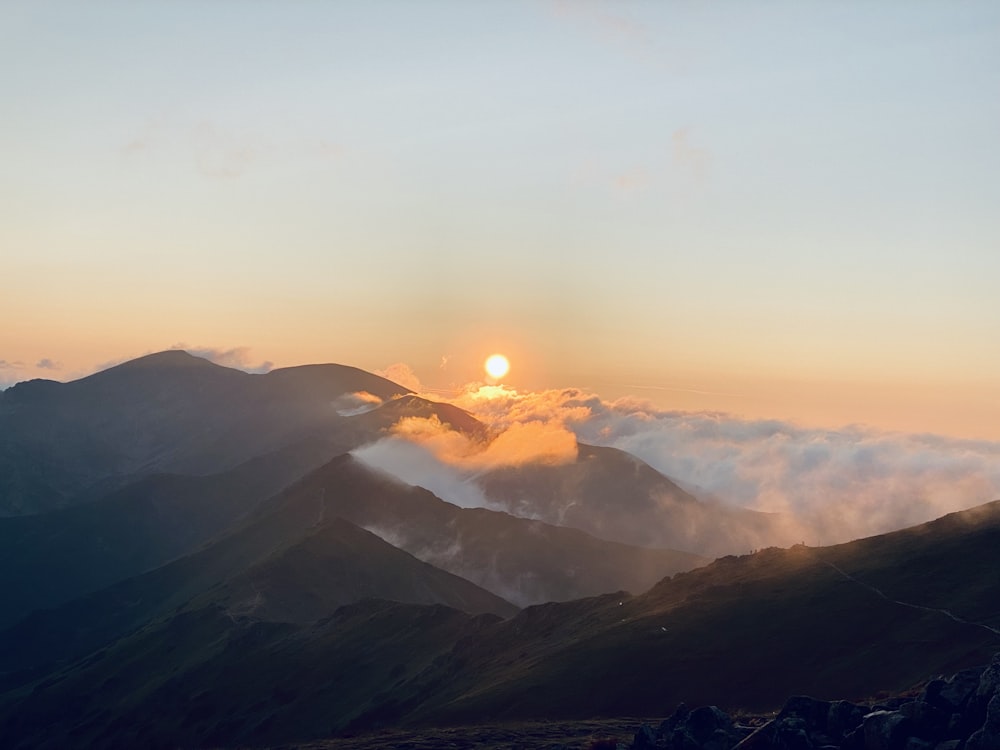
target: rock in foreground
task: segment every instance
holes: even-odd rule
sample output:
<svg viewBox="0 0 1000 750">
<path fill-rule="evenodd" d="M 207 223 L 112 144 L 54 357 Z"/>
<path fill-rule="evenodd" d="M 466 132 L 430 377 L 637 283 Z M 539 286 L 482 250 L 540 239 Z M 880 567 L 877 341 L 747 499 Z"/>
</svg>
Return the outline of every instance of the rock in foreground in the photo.
<svg viewBox="0 0 1000 750">
<path fill-rule="evenodd" d="M 917 698 L 894 698 L 876 705 L 857 704 L 846 701 L 824 701 L 804 696 L 791 697 L 774 719 L 755 729 L 738 723 L 715 706 L 700 707 L 690 711 L 683 705 L 656 729 L 645 724 L 636 735 L 632 745 L 632 750 L 1000 750 L 1000 656 L 998 652 L 989 666 L 964 670 L 946 679 L 932 679 Z"/>
</svg>

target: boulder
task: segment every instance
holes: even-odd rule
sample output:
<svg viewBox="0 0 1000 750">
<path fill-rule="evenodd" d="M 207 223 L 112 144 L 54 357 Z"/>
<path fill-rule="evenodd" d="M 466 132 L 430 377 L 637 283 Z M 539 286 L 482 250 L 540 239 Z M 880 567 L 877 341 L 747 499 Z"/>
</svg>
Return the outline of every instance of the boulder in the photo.
<svg viewBox="0 0 1000 750">
<path fill-rule="evenodd" d="M 992 696 L 1000 691 L 1000 653 L 996 653 L 991 662 L 982 672 L 979 683 L 976 690 L 976 700 L 982 703 L 983 706 L 987 705 Z"/>
<path fill-rule="evenodd" d="M 852 714 L 855 720 L 847 729 L 852 729 L 860 724 L 862 718 L 867 711 L 847 703 L 835 704 L 805 696 L 795 696 L 788 699 L 776 718 L 758 729 L 740 742 L 736 747 L 740 750 L 816 750 L 827 747 L 838 748 L 845 732 L 844 728 Z"/>
<path fill-rule="evenodd" d="M 774 746 L 774 741 L 776 732 L 775 721 L 773 720 L 766 723 L 741 740 L 732 750 L 771 750 Z"/>
<path fill-rule="evenodd" d="M 684 725 L 684 732 L 692 738 L 698 747 L 704 747 L 708 750 L 714 750 L 714 745 L 719 745 L 722 750 L 730 750 L 733 743 L 729 742 L 729 737 L 733 728 L 732 718 L 715 706 L 703 706 L 692 711 Z"/>
<path fill-rule="evenodd" d="M 952 738 L 961 733 L 956 727 L 960 721 L 956 722 L 954 715 L 950 716 L 932 704 L 919 700 L 914 700 L 904 704 L 898 709 L 898 713 L 908 719 L 911 727 L 910 731 L 912 736 L 928 742 L 932 748 L 939 742 Z"/>
<path fill-rule="evenodd" d="M 903 750 L 908 739 L 911 722 L 897 711 L 875 711 L 865 716 L 862 727 L 864 740 L 864 750 Z"/>
<path fill-rule="evenodd" d="M 1000 691 L 996 691 L 988 704 L 984 725 L 971 734 L 966 744 L 966 750 L 997 750 L 1000 746 Z"/>
<path fill-rule="evenodd" d="M 633 750 L 1000 750 L 1000 654 L 996 654 L 988 667 L 962 670 L 949 678 L 931 680 L 918 698 L 891 698 L 871 707 L 843 701 L 831 702 L 800 695 L 789 698 L 775 719 L 754 730 L 736 725 L 726 713 L 714 706 L 704 706 L 691 711 L 683 704 L 656 730 L 644 725 L 635 736 Z"/>
<path fill-rule="evenodd" d="M 870 706 L 856 704 L 845 701 L 838 701 L 830 704 L 826 723 L 828 735 L 835 740 L 834 744 L 839 744 L 845 736 L 849 734 L 862 725 L 864 716 L 871 712 Z"/>
<path fill-rule="evenodd" d="M 656 734 L 652 728 L 646 724 L 642 724 L 633 739 L 632 750 L 654 750 L 657 746 L 657 741 Z"/>
<path fill-rule="evenodd" d="M 730 750 L 746 733 L 736 726 L 728 715 L 715 706 L 703 706 L 690 711 L 682 703 L 669 718 L 662 722 L 655 734 L 650 727 L 643 725 L 634 737 L 633 750 L 647 750 L 654 748 L 665 750 Z"/>
<path fill-rule="evenodd" d="M 660 725 L 658 732 L 658 736 L 668 736 L 686 721 L 690 713 L 685 703 L 681 702 L 676 708 L 671 716 L 664 720 Z"/>
<path fill-rule="evenodd" d="M 984 669 L 980 667 L 962 670 L 947 680 L 932 680 L 925 689 L 921 700 L 948 712 L 961 712 L 967 705 L 971 697 L 977 692 Z"/>
</svg>

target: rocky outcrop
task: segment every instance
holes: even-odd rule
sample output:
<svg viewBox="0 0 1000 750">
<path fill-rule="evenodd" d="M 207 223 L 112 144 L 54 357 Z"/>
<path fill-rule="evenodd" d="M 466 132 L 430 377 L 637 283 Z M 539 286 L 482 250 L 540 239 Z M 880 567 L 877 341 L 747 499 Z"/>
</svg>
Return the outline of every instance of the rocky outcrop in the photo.
<svg viewBox="0 0 1000 750">
<path fill-rule="evenodd" d="M 633 745 L 633 750 L 651 750 L 665 747 L 669 750 L 729 750 L 753 730 L 738 725 L 725 713 L 714 706 L 705 706 L 690 710 L 682 703 L 671 717 L 662 722 L 657 730 L 644 725 L 636 735 Z"/>
<path fill-rule="evenodd" d="M 989 666 L 964 670 L 946 679 L 932 679 L 918 697 L 893 698 L 875 705 L 857 704 L 846 701 L 829 702 L 805 696 L 791 697 L 775 718 L 756 728 L 744 726 L 713 705 L 689 710 L 683 704 L 656 729 L 645 724 L 636 735 L 632 746 L 633 750 L 1000 750 L 1000 653 Z"/>
</svg>

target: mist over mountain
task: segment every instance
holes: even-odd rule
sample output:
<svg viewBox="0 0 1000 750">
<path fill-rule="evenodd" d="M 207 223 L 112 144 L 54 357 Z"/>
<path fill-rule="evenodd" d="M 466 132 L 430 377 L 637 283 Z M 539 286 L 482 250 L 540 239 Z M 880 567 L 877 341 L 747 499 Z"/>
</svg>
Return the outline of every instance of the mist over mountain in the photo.
<svg viewBox="0 0 1000 750">
<path fill-rule="evenodd" d="M 527 472 L 551 485 L 563 474 L 568 487 L 581 486 L 572 478 L 602 468 L 627 473 L 602 460 L 593 467 L 576 466 L 583 446 L 614 448 L 638 459 L 715 510 L 710 521 L 751 510 L 766 514 L 750 524 L 756 531 L 719 523 L 715 533 L 694 514 L 691 533 L 716 554 L 738 553 L 763 546 L 804 541 L 814 545 L 838 543 L 925 522 L 946 513 L 971 507 L 1000 496 L 1000 444 L 994 442 L 891 433 L 856 425 L 835 429 L 810 428 L 779 420 L 749 420 L 721 413 L 670 411 L 633 397 L 607 401 L 594 394 L 574 388 L 525 393 L 506 386 L 473 383 L 448 400 L 475 415 L 491 432 L 489 442 L 478 441 L 431 418 L 401 420 L 379 441 L 357 448 L 353 455 L 405 481 L 429 488 L 444 499 L 468 507 L 522 508 L 518 512 L 552 520 L 561 506 L 516 486 L 515 477 Z M 651 498 L 639 489 L 633 497 L 616 488 L 616 496 L 630 507 L 656 516 L 658 503 L 667 516 L 685 509 L 670 500 L 679 495 L 668 487 Z M 604 517 L 599 496 L 586 513 L 566 499 L 582 528 L 593 531 L 598 524 L 622 525 L 623 518 Z M 666 532 L 662 518 L 650 518 L 652 522 L 617 531 L 648 535 Z M 480 481 L 494 473 L 505 479 L 490 486 L 505 491 L 491 498 Z M 636 541 L 636 536 L 621 536 L 622 541 Z M 726 533 L 737 532 L 730 545 Z"/>
<path fill-rule="evenodd" d="M 769 545 L 794 543 L 794 535 L 776 515 L 702 502 L 637 458 L 614 448 L 580 444 L 577 459 L 571 463 L 556 465 L 532 464 L 494 469 L 478 477 L 476 481 L 491 502 L 514 513 L 537 517 L 550 522 L 582 529 L 601 537 L 632 544 L 691 550 L 712 557 Z"/>
<path fill-rule="evenodd" d="M 708 558 L 669 549 L 636 546 L 609 541 L 577 530 L 487 509 L 459 508 L 418 487 L 412 487 L 378 473 L 349 456 L 341 456 L 313 472 L 260 509 L 267 513 L 285 503 L 311 504 L 322 517 L 340 516 L 373 532 L 420 559 L 461 576 L 517 604 L 524 605 L 583 597 L 619 588 L 641 592 L 666 575 L 707 563 Z"/>
<path fill-rule="evenodd" d="M 105 646 L 138 627 L 188 606 L 222 606 L 256 620 L 265 612 L 280 621 L 282 606 L 290 607 L 283 619 L 299 620 L 301 611 L 312 612 L 312 620 L 331 615 L 338 606 L 365 598 L 387 598 L 416 603 L 444 603 L 476 613 L 486 611 L 509 615 L 518 608 L 468 581 L 421 562 L 370 533 L 357 528 L 329 510 L 322 493 L 312 493 L 311 475 L 307 475 L 199 550 L 55 607 L 33 612 L 0 634 L 0 673 L 13 675 L 44 663 L 49 669 L 61 662 L 73 660 Z M 304 569 L 302 581 L 288 575 L 277 575 L 281 585 L 273 584 L 274 571 L 285 571 L 293 564 Z M 406 566 L 428 579 L 408 588 L 394 579 L 412 577 Z M 442 594 L 440 582 L 445 580 L 454 593 Z M 242 600 L 237 597 L 248 585 L 255 589 Z M 334 465 L 351 462 L 346 455 L 333 461 Z M 344 579 L 345 566 L 356 572 Z"/>
<path fill-rule="evenodd" d="M 381 727 L 665 714 L 679 701 L 758 711 L 775 709 L 796 692 L 831 700 L 906 690 L 927 675 L 985 663 L 1000 646 L 1000 500 L 900 530 L 829 547 L 793 543 L 820 536 L 835 508 L 809 514 L 808 498 L 775 514 L 740 506 L 734 499 L 689 490 L 714 469 L 693 470 L 690 449 L 677 448 L 686 477 L 678 482 L 619 446 L 668 430 L 669 414 L 636 416 L 635 405 L 611 405 L 576 391 L 532 395 L 486 386 L 444 402 L 420 396 L 384 378 L 342 365 L 312 365 L 249 375 L 174 350 L 141 358 L 71 383 L 29 381 L 0 394 L 0 579 L 6 594 L 0 613 L 0 732 L 10 747 L 226 746 L 280 744 Z M 721 445 L 718 424 L 689 434 L 694 445 Z M 810 454 L 821 467 L 832 437 Z M 905 517 L 892 505 L 876 522 Z M 850 519 L 830 534 L 863 527 Z M 956 478 L 958 498 L 969 486 Z M 843 506 L 845 517 L 865 506 Z"/>
</svg>

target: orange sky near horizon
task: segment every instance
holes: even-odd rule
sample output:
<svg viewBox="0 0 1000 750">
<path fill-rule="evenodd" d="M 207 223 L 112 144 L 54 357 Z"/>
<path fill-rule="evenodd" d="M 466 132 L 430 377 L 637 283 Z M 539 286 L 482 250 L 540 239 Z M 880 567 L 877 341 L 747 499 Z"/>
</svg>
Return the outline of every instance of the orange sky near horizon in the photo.
<svg viewBox="0 0 1000 750">
<path fill-rule="evenodd" d="M 1000 441 L 1000 223 L 1000 101 L 984 92 L 1000 91 L 1000 4 L 972 0 L 957 14 L 949 4 L 741 4 L 496 2 L 251 3 L 88 4 L 46 0 L 0 7 L 0 81 L 6 104 L 0 139 L 0 387 L 37 376 L 72 380 L 106 364 L 175 346 L 224 353 L 223 362 L 248 368 L 337 361 L 371 371 L 406 362 L 425 386 L 446 391 L 482 378 L 482 359 L 497 351 L 511 358 L 510 386 L 524 390 L 579 387 L 609 399 L 635 395 L 665 408 L 706 410 L 834 428 L 848 424 Z"/>
<path fill-rule="evenodd" d="M 520 391 L 576 388 L 596 394 L 606 400 L 630 397 L 648 401 L 660 408 L 684 411 L 716 411 L 747 419 L 782 419 L 804 426 L 835 429 L 850 425 L 863 425 L 881 430 L 938 434 L 967 439 L 1000 440 L 1000 385 L 985 379 L 955 382 L 881 379 L 845 379 L 758 373 L 735 362 L 729 370 L 722 368 L 700 373 L 690 369 L 670 372 L 642 371 L 624 362 L 613 363 L 595 361 L 591 353 L 519 344 L 513 336 L 485 336 L 482 343 L 457 337 L 462 348 L 436 351 L 422 357 L 412 350 L 410 359 L 392 359 L 390 352 L 358 349 L 353 354 L 334 343 L 321 347 L 300 347 L 290 343 L 270 349 L 243 348 L 216 359 L 222 364 L 252 369 L 262 364 L 279 367 L 332 361 L 379 372 L 398 362 L 409 366 L 425 390 L 445 398 L 473 382 L 484 382 L 483 361 L 487 355 L 500 351 L 510 359 L 511 371 L 501 382 Z M 99 367 L 179 345 L 193 351 L 209 349 L 199 339 L 181 340 L 151 346 L 129 337 L 88 342 L 84 337 L 72 336 L 61 347 L 54 336 L 45 347 L 25 343 L 21 370 L 0 370 L 0 375 L 19 371 L 22 380 L 35 376 L 67 381 L 90 373 Z M 45 359 L 53 360 L 52 368 L 31 366 Z M 213 347 L 220 356 L 234 347 Z"/>
</svg>

